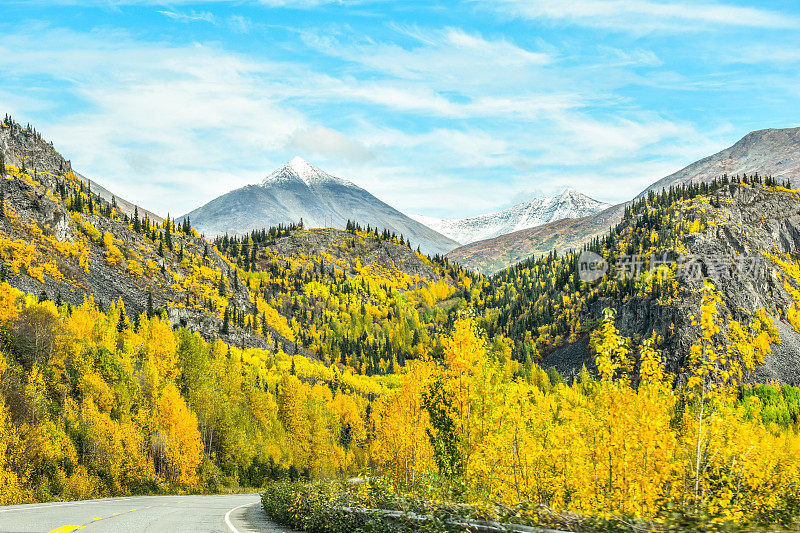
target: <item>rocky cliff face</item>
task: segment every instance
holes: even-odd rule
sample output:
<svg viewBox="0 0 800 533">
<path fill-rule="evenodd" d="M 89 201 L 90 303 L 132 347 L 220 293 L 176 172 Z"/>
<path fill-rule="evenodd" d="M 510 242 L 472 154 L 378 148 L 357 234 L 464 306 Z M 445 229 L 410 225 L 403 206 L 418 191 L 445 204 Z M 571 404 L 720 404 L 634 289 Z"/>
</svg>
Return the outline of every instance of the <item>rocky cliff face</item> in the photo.
<svg viewBox="0 0 800 533">
<path fill-rule="evenodd" d="M 697 328 L 692 325 L 691 314 L 699 315 L 701 296 L 702 278 L 708 278 L 721 294 L 724 306 L 720 314 L 748 322 L 762 307 L 772 316 L 781 336 L 781 343 L 773 346 L 772 353 L 758 369 L 753 379 L 762 380 L 770 379 L 792 384 L 800 383 L 800 334 L 787 319 L 787 311 L 796 303 L 784 282 L 799 289 L 797 281 L 788 277 L 783 269 L 765 255 L 778 255 L 788 260 L 800 259 L 800 193 L 731 184 L 713 197 L 697 204 L 696 216 L 707 216 L 712 223 L 703 231 L 683 236 L 682 241 L 686 247 L 685 256 L 697 259 L 699 276 L 684 281 L 683 298 L 663 306 L 653 299 L 636 298 L 620 301 L 613 298 L 602 298 L 590 303 L 581 321 L 585 323 L 601 319 L 605 308 L 617 309 L 617 326 L 628 336 L 646 336 L 654 330 L 665 334 L 664 350 L 667 355 L 667 368 L 673 373 L 680 374 L 686 362 L 684 358 L 697 335 Z M 546 356 L 543 365 L 555 367 L 568 375 L 577 375 L 582 365 L 593 368 L 593 356 L 589 353 L 587 337 L 555 350 Z M 760 266 L 752 272 L 748 271 L 750 259 L 755 259 Z"/>
<path fill-rule="evenodd" d="M 0 124 L 0 147 L 5 157 L 6 164 L 30 169 L 37 173 L 39 172 L 60 173 L 65 174 L 72 170 L 71 163 L 63 158 L 50 143 L 45 142 L 41 136 L 31 128 L 26 128 L 13 121 Z"/>
</svg>

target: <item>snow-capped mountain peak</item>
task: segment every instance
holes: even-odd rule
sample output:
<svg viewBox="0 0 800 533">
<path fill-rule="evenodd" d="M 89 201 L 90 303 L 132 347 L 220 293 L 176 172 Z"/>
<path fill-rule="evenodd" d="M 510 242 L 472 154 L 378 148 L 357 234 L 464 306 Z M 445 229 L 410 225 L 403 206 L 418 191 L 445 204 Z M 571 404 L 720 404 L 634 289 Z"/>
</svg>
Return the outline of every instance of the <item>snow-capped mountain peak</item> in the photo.
<svg viewBox="0 0 800 533">
<path fill-rule="evenodd" d="M 254 230 L 303 221 L 306 228 L 345 228 L 349 220 L 402 235 L 425 253 L 442 255 L 457 247 L 458 243 L 415 221 L 351 182 L 328 174 L 300 157 L 296 157 L 271 173 L 258 185 L 248 185 L 225 194 L 188 213 L 195 228 L 208 235 L 246 235 Z"/>
<path fill-rule="evenodd" d="M 609 204 L 597 201 L 573 189 L 567 189 L 557 195 L 533 198 L 529 201 L 518 204 L 501 211 L 463 219 L 439 219 L 418 215 L 409 215 L 413 218 L 446 236 L 461 243 L 466 244 L 537 226 L 557 220 L 568 218 L 580 218 L 591 215 L 609 207 Z"/>
<path fill-rule="evenodd" d="M 290 161 L 272 173 L 263 180 L 262 186 L 268 186 L 275 183 L 282 182 L 300 182 L 304 184 L 308 187 L 312 187 L 318 184 L 328 182 L 336 182 L 347 185 L 352 185 L 350 182 L 333 176 L 318 168 L 299 156 L 296 156 Z"/>
</svg>

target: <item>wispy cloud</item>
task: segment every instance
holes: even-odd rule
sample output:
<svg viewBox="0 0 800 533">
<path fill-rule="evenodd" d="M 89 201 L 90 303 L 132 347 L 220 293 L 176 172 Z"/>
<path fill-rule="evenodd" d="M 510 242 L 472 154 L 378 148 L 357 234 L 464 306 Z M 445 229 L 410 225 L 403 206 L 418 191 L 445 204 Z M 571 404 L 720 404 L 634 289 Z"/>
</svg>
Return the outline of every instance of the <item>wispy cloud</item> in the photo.
<svg viewBox="0 0 800 533">
<path fill-rule="evenodd" d="M 206 11 L 202 12 L 193 11 L 186 13 L 175 11 L 158 10 L 158 13 L 162 14 L 174 20 L 185 23 L 202 21 L 214 24 L 216 23 L 216 17 L 211 13 Z"/>
<path fill-rule="evenodd" d="M 756 44 L 739 48 L 735 54 L 726 54 L 725 61 L 729 63 L 752 64 L 769 64 L 788 65 L 800 63 L 800 46 L 783 45 L 773 46 L 768 46 L 764 44 Z"/>
<path fill-rule="evenodd" d="M 249 18 L 241 15 L 233 15 L 227 18 L 227 22 L 228 26 L 235 32 L 241 34 L 246 34 L 253 30 L 254 25 L 253 21 Z"/>
<path fill-rule="evenodd" d="M 577 0 L 558 2 L 547 0 L 473 0 L 491 9 L 497 9 L 511 15 L 539 21 L 546 20 L 570 23 L 624 32 L 645 33 L 656 31 L 682 32 L 733 27 L 772 29 L 800 29 L 800 19 L 770 10 L 725 3 L 710 3 L 685 1 L 675 2 L 667 1 L 659 2 L 643 0 Z"/>
<path fill-rule="evenodd" d="M 305 8 L 311 8 L 329 4 L 336 4 L 345 6 L 350 5 L 355 5 L 369 3 L 370 0 L 258 0 L 259 3 L 272 7 Z M 372 0 L 372 2 L 378 1 L 380 0 Z"/>
<path fill-rule="evenodd" d="M 458 28 L 447 28 L 439 30 L 424 30 L 393 26 L 399 31 L 415 38 L 416 44 L 404 47 L 394 42 L 377 42 L 371 39 L 354 39 L 349 35 L 339 38 L 334 35 L 308 31 L 302 34 L 305 43 L 314 48 L 331 56 L 359 64 L 366 68 L 409 81 L 417 79 L 447 81 L 452 85 L 457 82 L 463 84 L 479 83 L 494 79 L 500 71 L 507 76 L 513 75 L 515 68 L 524 71 L 552 62 L 552 57 L 546 53 L 528 50 L 505 39 L 488 39 L 476 33 L 470 33 Z"/>
</svg>

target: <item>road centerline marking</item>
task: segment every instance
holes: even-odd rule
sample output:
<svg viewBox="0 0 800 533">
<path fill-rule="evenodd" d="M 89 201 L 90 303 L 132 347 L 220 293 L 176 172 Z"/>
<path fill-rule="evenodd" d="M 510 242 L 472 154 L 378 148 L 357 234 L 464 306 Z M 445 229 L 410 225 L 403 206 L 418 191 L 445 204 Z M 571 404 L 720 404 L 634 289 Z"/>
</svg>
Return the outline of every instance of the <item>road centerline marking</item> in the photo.
<svg viewBox="0 0 800 533">
<path fill-rule="evenodd" d="M 76 530 L 81 529 L 86 526 L 74 525 L 64 525 L 62 526 L 57 528 L 50 531 L 49 533 L 69 533 Z"/>
</svg>

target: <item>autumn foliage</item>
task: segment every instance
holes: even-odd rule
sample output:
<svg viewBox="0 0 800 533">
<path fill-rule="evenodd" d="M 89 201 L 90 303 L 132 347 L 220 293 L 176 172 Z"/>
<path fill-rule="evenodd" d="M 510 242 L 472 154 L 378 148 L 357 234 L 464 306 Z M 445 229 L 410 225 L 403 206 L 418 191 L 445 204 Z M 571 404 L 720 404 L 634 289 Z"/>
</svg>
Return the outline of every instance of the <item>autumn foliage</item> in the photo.
<svg viewBox="0 0 800 533">
<path fill-rule="evenodd" d="M 241 350 L 218 341 L 212 344 L 184 330 L 173 330 L 162 317 L 143 315 L 128 321 L 121 301 L 101 312 L 91 299 L 79 307 L 38 300 L 0 282 L 0 481 L 0 504 L 57 499 L 89 498 L 131 493 L 218 490 L 225 486 L 259 486 L 267 479 L 291 475 L 325 476 L 364 468 L 367 458 L 365 420 L 369 397 L 385 394 L 385 386 L 334 367 L 327 367 L 301 357 L 294 360 L 281 351 Z"/>
</svg>

